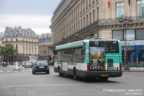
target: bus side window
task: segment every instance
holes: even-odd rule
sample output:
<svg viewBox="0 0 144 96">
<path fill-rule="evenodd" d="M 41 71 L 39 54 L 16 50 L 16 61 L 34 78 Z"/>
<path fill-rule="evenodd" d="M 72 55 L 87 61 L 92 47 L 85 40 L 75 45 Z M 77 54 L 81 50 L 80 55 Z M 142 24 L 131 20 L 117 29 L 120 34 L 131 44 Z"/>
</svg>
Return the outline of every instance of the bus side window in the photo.
<svg viewBox="0 0 144 96">
<path fill-rule="evenodd" d="M 82 54 L 83 56 L 82 52 L 82 48 L 75 48 L 74 51 L 74 55 L 73 56 L 74 60 L 73 58 L 74 62 L 80 63 L 83 63 L 83 58 Z"/>
<path fill-rule="evenodd" d="M 84 62 L 85 58 L 85 46 L 83 46 L 81 50 L 82 58 L 82 62 Z"/>
<path fill-rule="evenodd" d="M 60 61 L 61 61 L 61 51 L 58 51 L 57 54 L 57 60 Z"/>
<path fill-rule="evenodd" d="M 64 50 L 62 55 L 61 55 L 63 59 L 63 62 L 72 62 L 73 49 L 66 49 L 68 50 Z"/>
</svg>

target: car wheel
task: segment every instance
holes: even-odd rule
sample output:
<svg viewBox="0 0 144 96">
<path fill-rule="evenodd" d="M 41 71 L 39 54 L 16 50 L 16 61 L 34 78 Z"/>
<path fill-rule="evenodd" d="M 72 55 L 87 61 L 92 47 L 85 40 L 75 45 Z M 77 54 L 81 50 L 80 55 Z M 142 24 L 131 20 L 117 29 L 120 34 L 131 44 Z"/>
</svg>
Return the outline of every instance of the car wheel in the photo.
<svg viewBox="0 0 144 96">
<path fill-rule="evenodd" d="M 48 74 L 49 74 L 49 70 L 48 72 L 45 73 Z"/>
<path fill-rule="evenodd" d="M 37 73 L 34 71 L 31 73 L 35 75 Z"/>
<path fill-rule="evenodd" d="M 100 77 L 99 80 L 102 81 L 107 81 L 108 79 L 108 77 Z"/>
</svg>

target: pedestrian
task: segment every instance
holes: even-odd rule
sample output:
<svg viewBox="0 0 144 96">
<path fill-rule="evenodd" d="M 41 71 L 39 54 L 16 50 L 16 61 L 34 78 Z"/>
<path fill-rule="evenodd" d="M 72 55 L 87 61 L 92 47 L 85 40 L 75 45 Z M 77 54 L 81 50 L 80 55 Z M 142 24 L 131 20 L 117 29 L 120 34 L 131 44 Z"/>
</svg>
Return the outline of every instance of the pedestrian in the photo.
<svg viewBox="0 0 144 96">
<path fill-rule="evenodd" d="M 17 60 L 16 65 L 16 69 L 19 69 L 18 62 Z"/>
</svg>

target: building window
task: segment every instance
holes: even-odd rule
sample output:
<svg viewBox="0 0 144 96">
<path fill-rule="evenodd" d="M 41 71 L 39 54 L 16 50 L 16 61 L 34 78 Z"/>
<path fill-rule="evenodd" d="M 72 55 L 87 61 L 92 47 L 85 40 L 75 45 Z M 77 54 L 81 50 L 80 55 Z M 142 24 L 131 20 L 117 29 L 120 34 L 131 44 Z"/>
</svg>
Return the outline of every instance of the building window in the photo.
<svg viewBox="0 0 144 96">
<path fill-rule="evenodd" d="M 135 30 L 126 30 L 126 40 L 135 40 Z"/>
<path fill-rule="evenodd" d="M 99 20 L 99 7 L 97 7 L 97 20 Z"/>
<path fill-rule="evenodd" d="M 136 32 L 136 40 L 144 40 L 144 29 L 137 29 Z"/>
<path fill-rule="evenodd" d="M 88 14 L 86 17 L 86 23 L 88 26 Z"/>
<path fill-rule="evenodd" d="M 122 41 L 127 40 L 135 40 L 136 35 L 135 34 L 135 30 L 115 30 L 117 31 L 113 31 L 112 34 L 113 39 L 117 39 Z"/>
<path fill-rule="evenodd" d="M 88 0 L 86 0 L 86 11 L 88 8 Z"/>
<path fill-rule="evenodd" d="M 89 7 L 91 7 L 91 0 L 89 0 Z"/>
<path fill-rule="evenodd" d="M 89 17 L 90 23 L 91 25 L 91 12 L 90 12 L 89 16 L 90 15 Z"/>
<path fill-rule="evenodd" d="M 142 18 L 144 18 L 144 0 L 137 0 L 137 17 Z"/>
<path fill-rule="evenodd" d="M 76 31 L 76 27 L 74 23 L 74 33 Z"/>
<path fill-rule="evenodd" d="M 84 23 L 84 28 L 85 26 L 85 16 L 83 19 Z"/>
<path fill-rule="evenodd" d="M 116 18 L 120 18 L 124 17 L 124 3 L 120 2 L 118 3 L 116 3 Z"/>
<path fill-rule="evenodd" d="M 92 0 L 93 5 L 95 2 L 95 0 Z"/>
<path fill-rule="evenodd" d="M 93 23 L 95 20 L 95 10 L 93 10 Z"/>
<path fill-rule="evenodd" d="M 81 30 L 83 27 L 83 22 L 81 18 Z"/>
<path fill-rule="evenodd" d="M 114 30 L 112 34 L 113 36 L 112 35 L 113 39 L 117 39 L 123 41 L 124 40 L 123 36 L 124 38 L 124 34 L 123 30 L 116 30 L 115 32 Z"/>
<path fill-rule="evenodd" d="M 74 29 L 73 28 L 73 24 L 72 26 L 72 30 L 71 33 L 72 31 L 71 35 L 73 33 Z"/>
</svg>

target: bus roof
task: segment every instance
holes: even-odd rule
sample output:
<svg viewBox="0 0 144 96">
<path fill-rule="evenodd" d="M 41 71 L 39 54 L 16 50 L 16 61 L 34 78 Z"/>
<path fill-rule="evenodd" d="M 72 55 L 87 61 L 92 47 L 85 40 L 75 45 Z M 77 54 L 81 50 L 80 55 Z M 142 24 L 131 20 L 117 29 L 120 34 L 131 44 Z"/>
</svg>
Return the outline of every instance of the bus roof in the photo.
<svg viewBox="0 0 144 96">
<path fill-rule="evenodd" d="M 120 40 L 112 39 L 87 39 L 85 40 L 77 41 L 65 44 L 57 46 L 56 46 L 55 50 L 60 50 L 70 48 L 76 47 L 80 47 L 84 45 L 86 43 L 84 42 L 95 41 L 118 41 Z"/>
<path fill-rule="evenodd" d="M 57 46 L 56 46 L 55 50 L 60 50 L 68 48 L 78 47 L 79 45 L 79 47 L 84 45 L 84 42 L 86 41 L 81 40 L 83 41 L 78 41 L 74 42 L 61 45 Z"/>
</svg>

